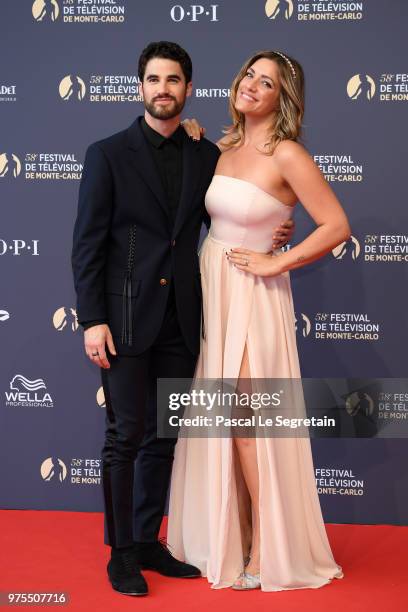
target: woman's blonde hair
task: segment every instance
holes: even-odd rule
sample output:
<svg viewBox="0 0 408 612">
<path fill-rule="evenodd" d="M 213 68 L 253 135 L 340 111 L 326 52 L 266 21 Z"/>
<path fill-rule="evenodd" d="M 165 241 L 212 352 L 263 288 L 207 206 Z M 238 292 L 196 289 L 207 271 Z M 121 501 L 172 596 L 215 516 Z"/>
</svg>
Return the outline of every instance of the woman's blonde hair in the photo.
<svg viewBox="0 0 408 612">
<path fill-rule="evenodd" d="M 249 69 L 258 59 L 265 58 L 274 61 L 278 64 L 281 88 L 278 108 L 275 119 L 271 122 L 270 137 L 267 143 L 267 154 L 272 155 L 277 145 L 283 140 L 287 139 L 296 141 L 301 138 L 302 123 L 304 112 L 304 73 L 301 65 L 296 60 L 285 54 L 275 51 L 259 51 L 247 60 L 240 69 L 232 84 L 229 105 L 229 109 L 233 124 L 223 131 L 226 135 L 221 142 L 223 148 L 227 149 L 242 144 L 245 128 L 245 116 L 235 107 L 238 88 L 241 81 Z"/>
</svg>

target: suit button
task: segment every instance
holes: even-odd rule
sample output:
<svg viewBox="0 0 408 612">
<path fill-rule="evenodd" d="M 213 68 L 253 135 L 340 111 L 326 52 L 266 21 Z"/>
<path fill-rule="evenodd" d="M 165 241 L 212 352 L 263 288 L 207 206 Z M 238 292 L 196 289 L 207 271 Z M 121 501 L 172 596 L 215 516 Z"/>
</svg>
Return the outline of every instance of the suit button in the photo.
<svg viewBox="0 0 408 612">
<path fill-rule="evenodd" d="M 160 284 L 163 286 L 167 285 L 167 280 L 165 278 L 161 278 L 160 280 Z"/>
<path fill-rule="evenodd" d="M 171 244 L 173 248 L 176 244 L 176 240 L 172 240 L 172 243 Z"/>
</svg>

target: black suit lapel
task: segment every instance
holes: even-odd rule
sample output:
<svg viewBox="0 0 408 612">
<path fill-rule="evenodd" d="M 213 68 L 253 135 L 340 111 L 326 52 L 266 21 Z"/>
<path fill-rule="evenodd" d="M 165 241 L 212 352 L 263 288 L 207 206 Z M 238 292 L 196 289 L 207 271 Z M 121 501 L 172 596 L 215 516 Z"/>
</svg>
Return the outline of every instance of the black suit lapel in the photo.
<svg viewBox="0 0 408 612">
<path fill-rule="evenodd" d="M 194 194 L 198 186 L 200 174 L 200 166 L 199 143 L 195 142 L 185 135 L 183 141 L 183 148 L 182 152 L 183 158 L 182 164 L 183 164 L 182 184 L 180 200 L 174 225 L 173 232 L 173 238 L 179 233 L 193 200 Z"/>
<path fill-rule="evenodd" d="M 154 194 L 160 206 L 164 212 L 168 220 L 170 220 L 170 214 L 165 193 L 159 173 L 152 155 L 144 136 L 140 126 L 139 118 L 128 128 L 128 148 L 137 154 L 134 160 L 134 167 L 146 184 Z"/>
</svg>

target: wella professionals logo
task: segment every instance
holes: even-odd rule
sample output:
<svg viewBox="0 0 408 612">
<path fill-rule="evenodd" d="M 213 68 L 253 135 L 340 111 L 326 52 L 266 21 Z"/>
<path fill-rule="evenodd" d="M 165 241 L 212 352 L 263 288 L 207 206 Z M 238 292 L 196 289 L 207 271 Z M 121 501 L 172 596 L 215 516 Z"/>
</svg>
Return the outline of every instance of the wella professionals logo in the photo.
<svg viewBox="0 0 408 612">
<path fill-rule="evenodd" d="M 69 329 L 74 332 L 78 329 L 79 325 L 78 324 L 76 310 L 72 308 L 61 307 L 54 312 L 53 319 L 53 324 L 54 328 L 58 331 L 68 330 Z"/>
<path fill-rule="evenodd" d="M 343 242 L 333 249 L 332 252 L 333 256 L 338 260 L 350 260 L 355 261 L 359 257 L 361 249 L 359 241 L 353 236 L 351 236 L 347 241 Z"/>
<path fill-rule="evenodd" d="M 10 317 L 10 315 L 8 311 L 0 309 L 0 322 L 2 322 L 7 321 Z"/>
<path fill-rule="evenodd" d="M 49 20 L 53 22 L 58 18 L 60 11 L 59 6 L 57 0 L 34 0 L 32 7 L 32 12 L 34 19 L 38 22 L 47 21 Z"/>
<path fill-rule="evenodd" d="M 376 87 L 373 79 L 370 75 L 366 74 L 356 74 L 350 78 L 347 84 L 347 94 L 351 100 L 366 100 L 371 101 L 376 91 Z"/>
<path fill-rule="evenodd" d="M 21 170 L 21 160 L 13 153 L 9 153 L 5 152 L 0 154 L 0 178 L 9 177 L 17 178 L 20 174 Z"/>
<path fill-rule="evenodd" d="M 60 458 L 54 457 L 49 457 L 43 461 L 41 465 L 40 471 L 42 479 L 46 482 L 53 480 L 58 482 L 62 482 L 66 479 L 67 473 L 67 468 L 64 462 Z"/>
<path fill-rule="evenodd" d="M 294 9 L 292 0 L 267 0 L 265 7 L 265 12 L 267 17 L 272 20 L 291 19 Z"/>
<path fill-rule="evenodd" d="M 11 406 L 27 406 L 34 407 L 38 406 L 45 407 L 53 407 L 53 401 L 51 396 L 47 391 L 46 384 L 42 378 L 31 380 L 18 373 L 10 382 L 10 391 L 5 391 L 6 401 L 6 405 Z"/>
<path fill-rule="evenodd" d="M 71 100 L 77 100 L 81 101 L 85 98 L 86 88 L 84 81 L 77 75 L 66 75 L 61 81 L 59 85 L 59 93 L 62 99 L 66 101 Z"/>
</svg>

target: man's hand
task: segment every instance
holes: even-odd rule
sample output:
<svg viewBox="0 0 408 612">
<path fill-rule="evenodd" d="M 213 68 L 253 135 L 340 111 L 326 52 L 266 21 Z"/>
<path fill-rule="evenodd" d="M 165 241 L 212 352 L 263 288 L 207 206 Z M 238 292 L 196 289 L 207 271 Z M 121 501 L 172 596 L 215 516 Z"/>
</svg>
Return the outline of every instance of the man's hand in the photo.
<svg viewBox="0 0 408 612">
<path fill-rule="evenodd" d="M 290 219 L 280 224 L 274 231 L 273 236 L 273 248 L 280 248 L 284 246 L 291 241 L 295 230 L 295 225 L 294 220 Z"/>
<path fill-rule="evenodd" d="M 106 351 L 105 347 L 106 343 L 111 354 L 116 355 L 116 350 L 114 346 L 112 335 L 107 324 L 101 324 L 99 325 L 95 325 L 85 330 L 84 335 L 85 352 L 92 362 L 106 369 L 110 369 L 110 364 L 106 356 Z"/>
</svg>

